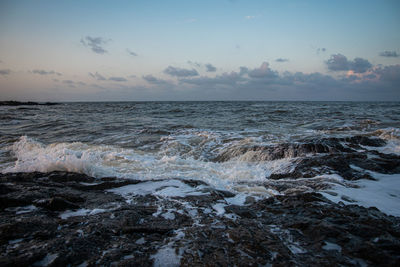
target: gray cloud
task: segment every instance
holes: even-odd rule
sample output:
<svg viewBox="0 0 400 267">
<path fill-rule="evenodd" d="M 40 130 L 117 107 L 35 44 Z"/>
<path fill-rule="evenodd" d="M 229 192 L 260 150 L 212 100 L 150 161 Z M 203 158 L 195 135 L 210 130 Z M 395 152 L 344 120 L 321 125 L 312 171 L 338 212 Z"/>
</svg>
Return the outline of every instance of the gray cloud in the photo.
<svg viewBox="0 0 400 267">
<path fill-rule="evenodd" d="M 84 38 L 82 38 L 80 42 L 85 46 L 87 46 L 94 52 L 98 54 L 103 54 L 107 53 L 107 50 L 105 50 L 104 45 L 108 43 L 111 40 L 100 37 L 93 37 L 87 36 Z"/>
<path fill-rule="evenodd" d="M 379 55 L 383 57 L 399 57 L 400 55 L 396 53 L 398 52 L 395 51 L 384 51 L 379 54 Z"/>
<path fill-rule="evenodd" d="M 46 75 L 56 75 L 61 76 L 62 74 L 58 72 L 56 72 L 52 70 L 48 71 L 36 69 L 35 69 L 31 71 L 33 74 Z"/>
<path fill-rule="evenodd" d="M 351 62 L 350 63 L 350 69 L 354 71 L 356 73 L 363 73 L 365 72 L 372 67 L 372 65 L 368 60 L 360 58 L 356 58 Z"/>
<path fill-rule="evenodd" d="M 399 64 L 395 65 L 392 65 L 378 68 L 373 72 L 380 76 L 380 81 L 382 81 L 392 83 L 397 85 L 399 87 L 397 87 L 400 91 L 400 65 Z"/>
<path fill-rule="evenodd" d="M 279 58 L 274 61 L 279 62 L 281 63 L 283 62 L 287 62 L 290 60 L 283 58 Z"/>
<path fill-rule="evenodd" d="M 206 70 L 208 72 L 215 72 L 217 70 L 216 67 L 209 63 L 207 64 L 205 64 Z"/>
<path fill-rule="evenodd" d="M 95 78 L 97 80 L 102 81 L 106 80 L 106 78 L 97 72 L 94 74 L 89 72 L 88 74 L 93 78 Z"/>
<path fill-rule="evenodd" d="M 128 80 L 123 77 L 111 77 L 107 80 L 109 80 L 117 82 L 125 82 Z"/>
<path fill-rule="evenodd" d="M 345 56 L 341 54 L 334 54 L 325 62 L 329 70 L 334 71 L 342 71 L 351 70 L 355 72 L 356 73 L 363 73 L 365 72 L 372 67 L 372 65 L 368 60 L 360 58 L 356 58 L 352 61 L 349 61 L 346 56 Z"/>
<path fill-rule="evenodd" d="M 207 92 L 207 94 L 222 96 L 222 99 L 233 99 L 231 96 L 235 96 L 234 99 L 256 99 L 281 100 L 396 100 L 400 100 L 400 65 L 369 67 L 368 72 L 362 72 L 371 63 L 356 59 L 350 63 L 355 74 L 351 75 L 333 76 L 317 72 L 313 73 L 309 73 L 295 72 L 297 73 L 285 72 L 280 74 L 274 70 L 270 69 L 268 63 L 264 62 L 260 68 L 252 69 L 243 66 L 236 72 L 225 73 L 213 77 L 201 76 L 203 77 L 185 78 L 179 79 L 181 86 L 190 86 L 194 92 Z"/>
<path fill-rule="evenodd" d="M 235 85 L 239 82 L 244 80 L 244 78 L 239 73 L 235 72 L 230 72 L 232 73 L 224 73 L 215 77 L 208 77 L 204 76 L 196 78 L 190 78 L 192 79 L 186 78 L 178 80 L 184 83 L 200 86 L 205 85 L 212 85 L 210 86 L 217 85 L 233 86 Z"/>
<path fill-rule="evenodd" d="M 242 66 L 240 67 L 239 68 L 240 72 L 238 73 L 241 75 L 247 74 L 249 71 L 250 70 L 246 67 Z"/>
<path fill-rule="evenodd" d="M 0 69 L 0 75 L 8 75 L 12 72 L 11 71 L 10 69 Z"/>
<path fill-rule="evenodd" d="M 274 78 L 277 74 L 277 72 L 276 71 L 272 71 L 269 67 L 269 63 L 265 62 L 263 62 L 261 66 L 258 68 L 253 69 L 248 71 L 248 76 L 254 78 Z"/>
<path fill-rule="evenodd" d="M 80 81 L 66 80 L 62 80 L 61 83 L 68 85 L 70 87 L 75 88 L 77 86 L 84 86 L 87 84 L 85 83 Z M 53 81 L 57 82 L 60 80 L 54 79 L 53 80 Z"/>
<path fill-rule="evenodd" d="M 134 52 L 129 49 L 126 49 L 127 53 L 132 56 L 138 56 L 138 54 Z"/>
<path fill-rule="evenodd" d="M 66 84 L 70 87 L 75 87 L 75 82 L 71 80 L 63 80 L 62 83 Z"/>
<path fill-rule="evenodd" d="M 199 68 L 203 65 L 197 62 L 188 61 L 187 63 L 190 65 L 194 66 L 195 67 Z"/>
<path fill-rule="evenodd" d="M 317 48 L 317 54 L 318 54 L 322 52 L 326 52 L 327 49 L 325 48 Z"/>
<path fill-rule="evenodd" d="M 349 62 L 345 56 L 341 54 L 335 54 L 330 56 L 332 57 L 325 62 L 328 67 L 329 70 L 336 71 L 349 70 L 349 66 L 350 66 Z"/>
<path fill-rule="evenodd" d="M 146 81 L 151 84 L 159 84 L 157 85 L 165 84 L 169 84 L 169 82 L 162 79 L 159 79 L 150 74 L 148 75 L 142 76 L 142 78 Z"/>
<path fill-rule="evenodd" d="M 170 75 L 170 76 L 183 77 L 188 77 L 197 76 L 199 75 L 196 69 L 188 69 L 178 68 L 170 66 L 168 66 L 164 71 L 164 73 Z"/>
</svg>

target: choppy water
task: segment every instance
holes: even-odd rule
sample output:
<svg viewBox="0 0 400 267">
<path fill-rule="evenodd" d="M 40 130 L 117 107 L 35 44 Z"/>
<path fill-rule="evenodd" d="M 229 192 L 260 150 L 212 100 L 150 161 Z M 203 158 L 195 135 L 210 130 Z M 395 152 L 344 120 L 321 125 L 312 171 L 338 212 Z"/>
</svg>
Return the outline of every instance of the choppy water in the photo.
<svg viewBox="0 0 400 267">
<path fill-rule="evenodd" d="M 0 164 L 1 172 L 66 170 L 85 173 L 96 177 L 109 176 L 128 177 L 138 179 L 157 179 L 164 178 L 201 179 L 214 186 L 236 191 L 250 191 L 255 192 L 260 189 L 256 185 L 266 181 L 271 173 L 283 172 L 293 167 L 293 158 L 289 155 L 277 160 L 267 160 L 263 157 L 248 153 L 240 154 L 236 153 L 240 148 L 252 146 L 265 146 L 283 143 L 293 143 L 332 137 L 346 137 L 358 135 L 374 136 L 386 140 L 388 144 L 379 151 L 386 153 L 399 153 L 400 119 L 400 102 L 376 102 L 363 103 L 345 102 L 121 102 L 119 103 L 67 103 L 51 106 L 34 106 L 0 107 Z M 223 161 L 216 160 L 221 153 L 228 154 L 228 159 Z"/>
</svg>

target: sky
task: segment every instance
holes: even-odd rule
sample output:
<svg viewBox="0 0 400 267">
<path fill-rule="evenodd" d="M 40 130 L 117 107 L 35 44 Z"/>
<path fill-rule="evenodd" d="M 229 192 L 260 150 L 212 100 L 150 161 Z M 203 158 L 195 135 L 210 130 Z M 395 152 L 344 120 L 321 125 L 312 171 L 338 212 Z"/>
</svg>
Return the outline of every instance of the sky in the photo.
<svg viewBox="0 0 400 267">
<path fill-rule="evenodd" d="M 309 100 L 400 101 L 400 0 L 338 0 L 334 1 L 306 0 L 274 0 L 254 1 L 250 0 L 160 1 L 151 0 L 143 1 L 86 1 L 0 0 L 0 100 L 41 101 L 104 101 L 223 100 Z"/>
</svg>

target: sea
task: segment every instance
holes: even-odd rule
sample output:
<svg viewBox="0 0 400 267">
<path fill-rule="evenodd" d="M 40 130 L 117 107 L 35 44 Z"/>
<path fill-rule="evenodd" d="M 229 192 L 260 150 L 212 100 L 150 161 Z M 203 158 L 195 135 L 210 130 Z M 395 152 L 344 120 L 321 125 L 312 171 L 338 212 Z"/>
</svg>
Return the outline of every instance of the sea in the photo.
<svg viewBox="0 0 400 267">
<path fill-rule="evenodd" d="M 307 191 L 318 191 L 331 200 L 338 203 L 373 206 L 390 215 L 400 216 L 400 177 L 398 173 L 378 172 L 366 169 L 362 170 L 374 179 L 346 179 L 327 166 L 319 166 L 313 177 L 292 177 L 286 175 L 281 179 L 272 179 L 273 175 L 291 172 L 302 159 L 320 156 L 310 151 L 306 155 L 292 150 L 282 152 L 279 157 L 270 157 L 267 153 L 288 144 L 317 143 L 323 140 L 340 140 L 361 136 L 385 141 L 383 146 L 375 147 L 359 144 L 356 149 L 357 153 L 364 153 L 369 159 L 384 154 L 387 158 L 400 156 L 400 102 L 248 102 L 213 101 L 209 102 L 112 102 L 60 103 L 56 105 L 14 106 L 0 106 L 0 173 L 61 171 L 76 172 L 96 177 L 115 177 L 153 181 L 173 179 L 200 180 L 215 188 L 232 192 L 243 197 L 250 196 L 261 198 Z M 278 183 L 285 183 L 284 191 Z M 352 166 L 357 172 L 361 167 Z"/>
</svg>

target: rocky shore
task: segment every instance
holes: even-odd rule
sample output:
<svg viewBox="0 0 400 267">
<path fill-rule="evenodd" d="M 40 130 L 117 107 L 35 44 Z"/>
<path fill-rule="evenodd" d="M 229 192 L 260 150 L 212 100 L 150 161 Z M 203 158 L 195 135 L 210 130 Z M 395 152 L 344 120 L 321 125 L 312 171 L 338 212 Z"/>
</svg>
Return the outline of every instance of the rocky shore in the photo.
<svg viewBox="0 0 400 267">
<path fill-rule="evenodd" d="M 48 106 L 57 105 L 60 103 L 50 102 L 46 102 L 42 103 L 30 101 L 26 102 L 14 101 L 0 101 L 0 106 L 22 106 L 26 105 L 30 106 L 43 105 Z"/>
<path fill-rule="evenodd" d="M 200 181 L 183 181 L 175 179 L 146 182 L 126 179 L 108 178 L 97 179 L 83 174 L 61 172 L 35 173 L 9 173 L 0 175 L 0 266 L 7 266 L 212 266 L 389 266 L 400 266 L 400 218 L 386 215 L 375 208 L 366 208 L 355 205 L 336 204 L 325 198 L 322 194 L 307 192 L 264 198 L 248 197 L 240 201 L 238 195 L 214 189 Z"/>
</svg>

